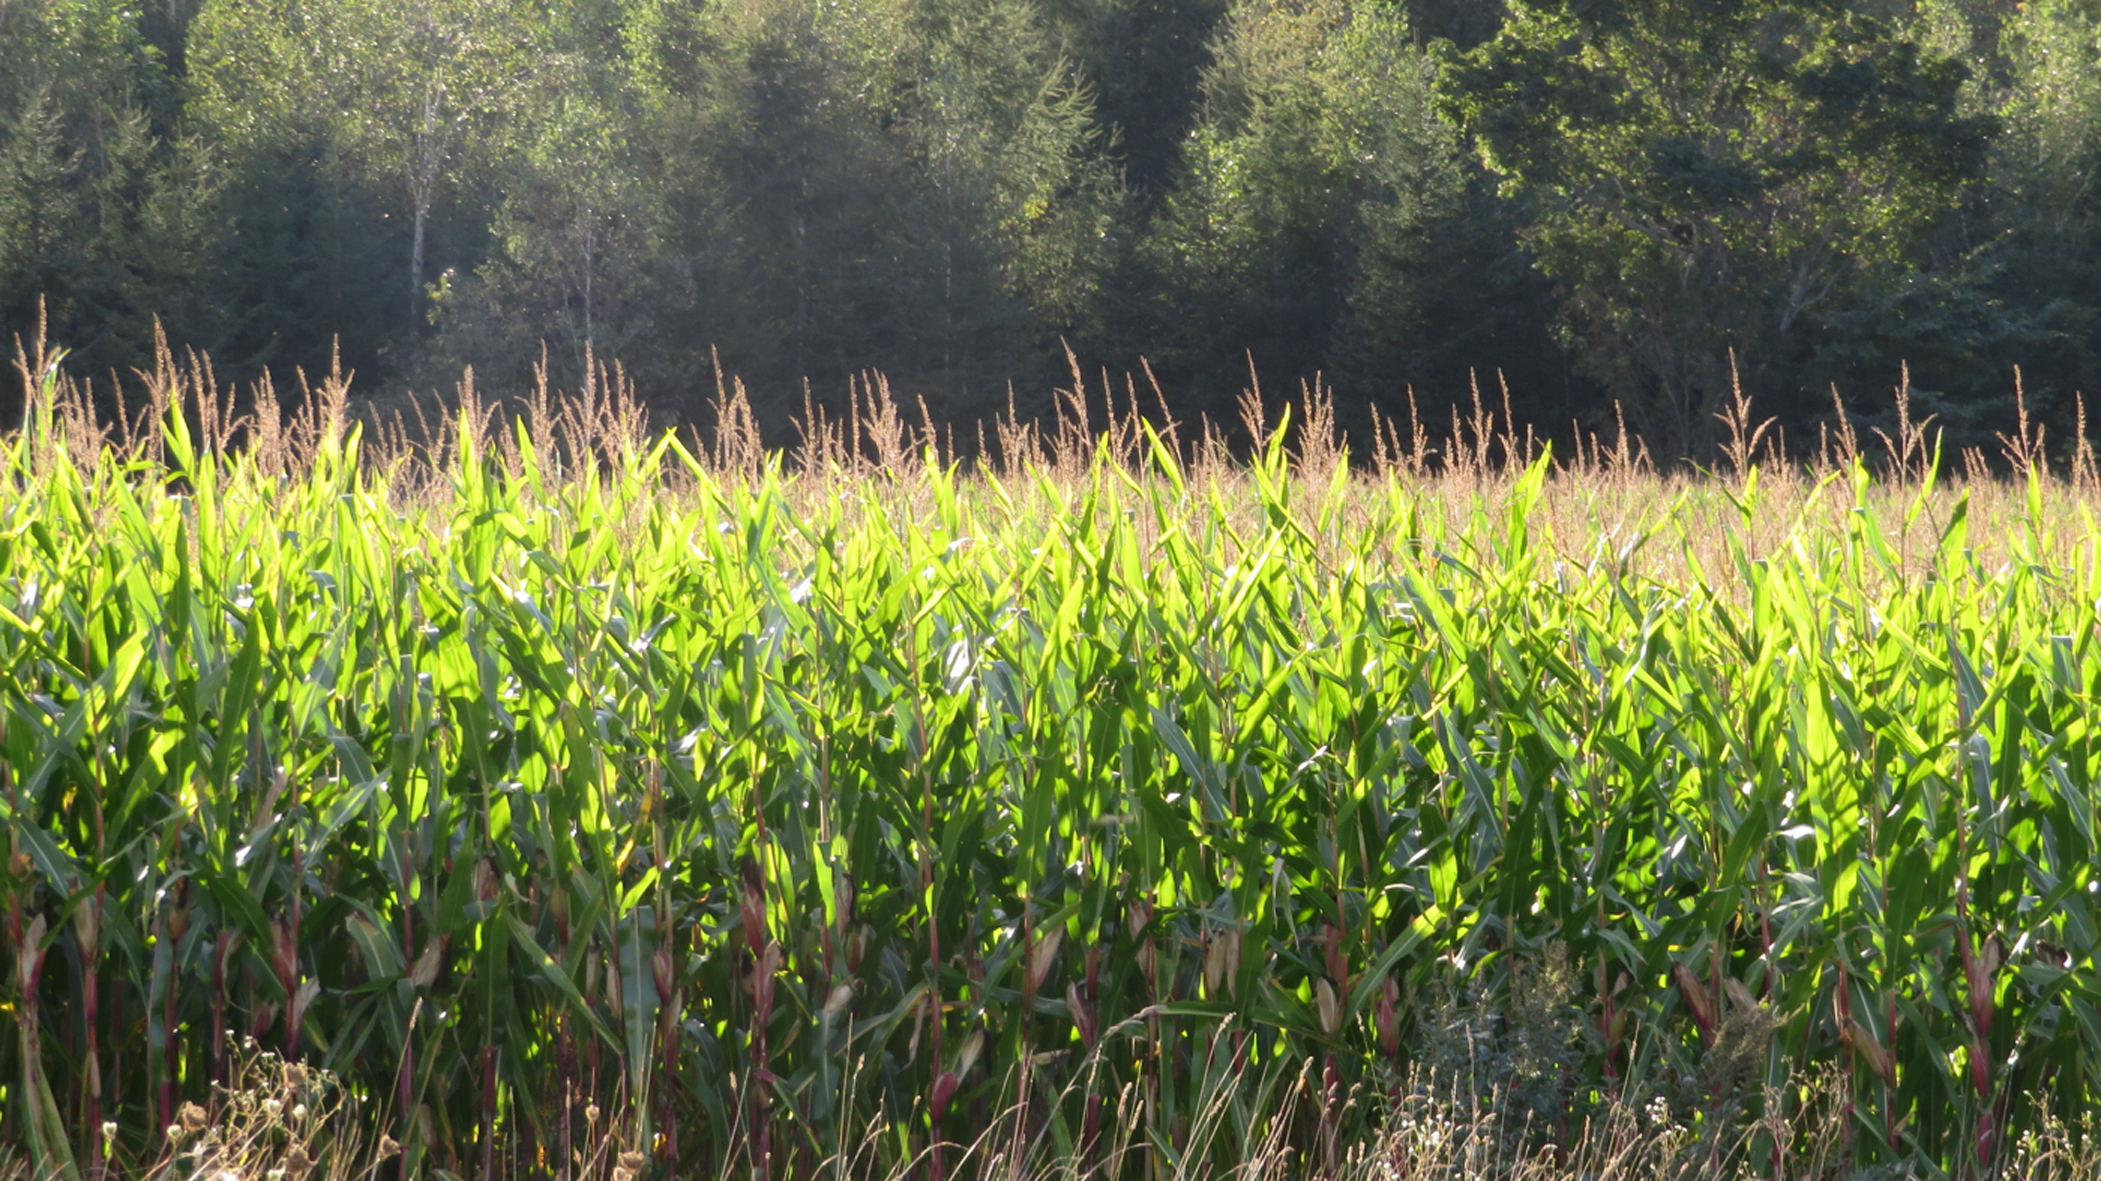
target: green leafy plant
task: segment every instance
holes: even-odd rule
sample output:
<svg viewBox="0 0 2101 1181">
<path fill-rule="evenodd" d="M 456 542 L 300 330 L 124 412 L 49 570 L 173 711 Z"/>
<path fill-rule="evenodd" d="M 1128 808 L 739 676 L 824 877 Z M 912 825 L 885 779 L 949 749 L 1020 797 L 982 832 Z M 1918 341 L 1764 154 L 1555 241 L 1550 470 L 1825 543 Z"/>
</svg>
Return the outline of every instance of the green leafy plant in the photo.
<svg viewBox="0 0 2101 1181">
<path fill-rule="evenodd" d="M 2095 566 L 2084 482 L 1945 485 L 1927 458 L 1875 479 L 1852 451 L 1824 475 L 1757 466 L 1754 431 L 1734 480 L 1645 476 L 1626 457 L 1557 463 L 1505 434 L 1439 473 L 1420 453 L 1380 475 L 1353 472 L 1324 435 L 1254 422 L 1264 447 L 1242 465 L 1122 418 L 1101 439 L 1071 425 L 1030 465 L 962 472 L 875 391 L 848 434 L 815 423 L 804 471 L 729 436 L 706 458 L 676 436 L 648 436 L 617 382 L 532 407 L 500 430 L 470 397 L 430 448 L 391 451 L 339 418 L 340 378 L 298 414 L 233 417 L 228 394 L 169 364 L 154 430 L 112 442 L 51 364 L 23 365 L 39 377 L 30 423 L 0 453 L 0 786 L 12 1042 L 0 1051 L 7 1134 L 52 1175 L 100 1174 L 186 1151 L 183 1110 L 240 1089 L 249 1038 L 298 1071 L 328 1071 L 398 1150 L 398 1175 L 957 1175 L 983 1169 L 1181 1177 L 1270 1163 L 1342 1175 L 1419 1117 L 1489 1106 L 1505 1121 L 1472 1138 L 1515 1162 L 1657 1110 L 1659 1158 L 1757 1170 L 1794 1158 L 1987 1176 L 2092 1097 L 2101 1038 L 2094 970 Z M 1477 1068 L 1462 1078 L 1438 1054 L 1460 1033 Z"/>
</svg>

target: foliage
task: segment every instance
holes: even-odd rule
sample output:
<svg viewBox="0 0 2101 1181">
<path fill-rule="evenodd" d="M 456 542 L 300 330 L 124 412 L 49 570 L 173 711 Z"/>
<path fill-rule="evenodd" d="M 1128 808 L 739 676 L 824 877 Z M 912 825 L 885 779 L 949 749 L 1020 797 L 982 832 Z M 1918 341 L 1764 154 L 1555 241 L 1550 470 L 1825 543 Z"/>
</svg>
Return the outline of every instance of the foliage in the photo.
<svg viewBox="0 0 2101 1181">
<path fill-rule="evenodd" d="M 1789 344 L 1808 319 L 1881 271 L 1913 264 L 1920 236 L 1951 212 L 1962 186 L 1983 176 L 1992 120 L 1957 109 L 1965 71 L 1958 61 L 1923 50 L 1900 23 L 1838 0 L 1647 0 L 1602 4 L 1538 0 L 1514 5 L 1501 33 L 1457 65 L 1450 84 L 1454 113 L 1477 133 L 1484 160 L 1512 192 L 1530 192 L 1541 204 L 1526 236 L 1547 273 L 1566 289 L 1565 321 L 1589 367 L 1623 399 L 1639 427 L 1673 451 L 1702 451 L 1738 366 L 1758 386 L 1791 395 Z"/>
<path fill-rule="evenodd" d="M 1161 299 L 1144 322 L 1164 370 L 1210 393 L 1182 398 L 1179 409 L 1224 420 L 1251 363 L 1264 370 L 1309 375 L 1321 368 L 1350 324 L 1381 325 L 1404 314 L 1424 231 L 1452 209 L 1461 186 L 1455 138 L 1436 113 L 1430 61 L 1411 44 L 1404 19 L 1391 9 L 1321 0 L 1249 0 L 1229 13 L 1203 80 L 1203 111 L 1186 144 L 1181 182 L 1163 201 L 1146 243 Z"/>
<path fill-rule="evenodd" d="M 499 136 L 516 110 L 519 84 L 532 55 L 532 10 L 503 0 L 418 0 L 413 4 L 350 0 L 294 0 L 270 6 L 209 5 L 193 27 L 189 48 L 190 70 L 200 95 L 196 113 L 231 150 L 249 156 L 288 142 L 325 144 L 325 164 L 386 193 L 409 228 L 409 244 L 397 283 L 405 322 L 413 326 L 423 318 L 428 226 L 442 189 L 453 183 L 456 164 L 483 138 Z"/>
<path fill-rule="evenodd" d="M 1185 140 L 1200 113 L 1202 76 L 1211 60 L 1213 42 L 1231 6 L 1226 0 L 1045 0 L 1041 9 L 1095 97 L 1097 117 L 1105 133 L 1113 138 L 1112 158 L 1121 166 L 1125 181 L 1144 209 L 1173 190 Z"/>
<path fill-rule="evenodd" d="M 719 379 L 743 378 L 768 439 L 782 443 L 805 402 L 838 413 L 872 369 L 969 441 L 997 413 L 1044 414 L 1070 366 L 1155 378 L 1172 413 L 1227 422 L 1253 367 L 1272 390 L 1322 379 L 1352 429 L 1468 404 L 1477 385 L 1564 444 L 1627 416 L 1661 454 L 1713 459 L 1712 415 L 1736 374 L 1799 443 L 1836 424 L 1831 407 L 1905 380 L 1965 445 L 1989 445 L 2021 370 L 2029 401 L 2065 439 L 2101 370 L 2090 208 L 2097 14 L 2086 0 L 1778 0 L 1483 3 L 1448 0 L 871 0 L 861 3 L 628 0 L 155 0 L 14 0 L 0 16 L 0 339 L 34 335 L 41 314 L 105 408 L 138 411 L 159 328 L 245 382 L 266 373 L 284 390 L 341 362 L 388 413 L 476 368 L 482 388 L 507 395 L 585 382 L 599 361 L 616 360 L 663 422 L 703 419 Z"/>
<path fill-rule="evenodd" d="M 461 283 L 435 370 L 508 354 L 521 362 L 500 375 L 515 389 L 539 338 L 560 346 L 558 373 L 580 380 L 590 351 L 620 357 L 672 415 L 697 415 L 716 360 L 760 385 L 782 391 L 810 378 L 831 400 L 852 372 L 875 366 L 948 417 L 966 422 L 1004 405 L 1006 382 L 1031 368 L 1048 336 L 1085 306 L 1118 187 L 1093 150 L 1091 102 L 1030 4 L 961 5 L 928 0 L 839 7 L 785 0 L 758 4 L 636 4 L 584 32 L 549 85 L 528 149 L 512 163 L 496 224 L 501 251 Z M 785 428 L 785 398 L 764 404 L 767 426 Z"/>
<path fill-rule="evenodd" d="M 44 295 L 79 359 L 96 372 L 131 362 L 150 347 L 155 314 L 195 344 L 211 346 L 220 327 L 205 287 L 218 236 L 209 212 L 222 184 L 210 146 L 166 127 L 171 86 L 160 51 L 143 37 L 132 6 L 89 0 L 29 0 L 0 12 L 0 255 L 0 325 L 17 335 L 34 333 Z"/>
<path fill-rule="evenodd" d="M 2094 350 L 2095 308 L 2085 295 L 2101 277 L 2093 274 L 2095 219 L 2094 169 L 2101 160 L 2101 95 L 2094 87 L 2096 65 L 2101 65 L 2101 11 L 2088 3 L 2046 2 L 2026 4 L 1998 33 L 1997 43 L 2008 62 L 2002 81 L 1986 95 L 1999 99 L 2007 131 L 1995 151 L 1993 200 L 2013 210 L 1996 294 L 2005 307 L 2029 310 L 2051 338 L 2031 345 L 2020 359 L 2031 388 L 2062 403 L 2075 390 L 2100 388 L 2101 358 Z"/>
</svg>

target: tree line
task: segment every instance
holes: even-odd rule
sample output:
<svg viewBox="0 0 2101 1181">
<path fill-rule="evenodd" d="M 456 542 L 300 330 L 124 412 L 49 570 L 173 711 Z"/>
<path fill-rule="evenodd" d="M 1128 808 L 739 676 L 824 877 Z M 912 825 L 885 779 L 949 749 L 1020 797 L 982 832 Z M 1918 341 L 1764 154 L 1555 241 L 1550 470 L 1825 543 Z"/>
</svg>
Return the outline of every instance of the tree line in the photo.
<svg viewBox="0 0 2101 1181">
<path fill-rule="evenodd" d="M 2019 379 L 2031 413 L 2069 426 L 2101 366 L 2094 177 L 2101 140 L 2101 0 L 508 0 L 0 0 L 0 331 L 27 335 L 43 313 L 71 368 L 115 400 L 153 351 L 156 330 L 213 358 L 222 379 L 294 382 L 341 359 L 370 395 L 448 389 L 468 364 L 489 393 L 579 383 L 587 365 L 616 361 L 664 422 L 700 420 L 720 374 L 740 376 L 772 432 L 810 404 L 838 406 L 855 374 L 877 371 L 943 422 L 1038 411 L 1073 362 L 1151 409 L 1224 422 L 1251 373 L 1273 388 L 1330 384 L 1346 425 L 1443 413 L 1479 388 L 1546 433 L 1638 429 L 1660 454 L 1707 454 L 1718 410 L 1738 383 L 1798 446 L 1833 424 L 1835 398 L 1872 424 L 1907 367 L 1914 403 L 1965 445 L 2006 428 Z"/>
</svg>

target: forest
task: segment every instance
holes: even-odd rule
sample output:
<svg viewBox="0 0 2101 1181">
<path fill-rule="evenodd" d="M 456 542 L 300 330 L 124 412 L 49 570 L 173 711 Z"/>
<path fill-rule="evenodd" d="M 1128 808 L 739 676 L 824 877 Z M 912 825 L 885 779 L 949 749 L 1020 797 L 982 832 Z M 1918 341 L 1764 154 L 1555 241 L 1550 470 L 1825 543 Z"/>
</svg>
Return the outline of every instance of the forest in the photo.
<svg viewBox="0 0 2101 1181">
<path fill-rule="evenodd" d="M 1628 425 L 1660 456 L 1712 460 L 1721 428 L 1714 415 L 1740 386 L 1798 454 L 1834 428 L 1895 429 L 1889 390 L 1902 382 L 1952 447 L 1985 445 L 2012 420 L 2017 394 L 2057 441 L 2074 435 L 2101 362 L 2094 170 L 2101 147 L 2101 2 L 2083 0 L 646 0 L 0 0 L 0 342 L 45 330 L 109 412 L 136 400 L 157 339 L 210 359 L 220 380 L 295 392 L 340 361 L 367 407 L 450 394 L 468 369 L 488 397 L 586 385 L 592 365 L 616 364 L 659 424 L 701 423 L 722 379 L 741 379 L 768 440 L 789 441 L 797 418 L 844 408 L 856 377 L 881 373 L 900 401 L 947 425 L 965 453 L 992 416 L 1041 414 L 1076 369 L 1152 413 L 1224 423 L 1251 379 L 1282 395 L 1326 384 L 1353 439 L 1373 418 L 1441 422 L 1478 392 L 1548 439 Z"/>
</svg>

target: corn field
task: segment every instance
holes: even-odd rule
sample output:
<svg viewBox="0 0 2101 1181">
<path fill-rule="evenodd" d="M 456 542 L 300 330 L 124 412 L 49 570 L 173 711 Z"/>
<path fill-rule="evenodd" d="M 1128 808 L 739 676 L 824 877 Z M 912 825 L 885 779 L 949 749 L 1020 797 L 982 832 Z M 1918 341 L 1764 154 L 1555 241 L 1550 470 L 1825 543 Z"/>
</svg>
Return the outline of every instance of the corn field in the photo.
<svg viewBox="0 0 2101 1181">
<path fill-rule="evenodd" d="M 0 1135 L 35 1176 L 77 1180 L 165 1170 L 257 1052 L 334 1079 L 384 1177 L 1228 1176 L 1345 1173 L 1433 1089 L 1497 1107 L 1532 1152 L 1560 1153 L 1616 1103 L 1668 1114 L 1714 1165 L 1791 1176 L 1815 1113 L 1826 1166 L 1996 1177 L 2049 1116 L 2089 1112 L 2101 1087 L 2096 841 L 2101 584 L 2090 455 L 2053 470 L 2022 428 L 2019 478 L 1954 477 L 1915 428 L 1872 457 L 1849 436 L 1814 465 L 1778 463 L 1739 409 L 1732 471 L 1696 478 L 1648 472 L 1624 441 L 1559 459 L 1476 416 L 1436 449 L 1393 433 L 1353 466 L 1315 402 L 1240 461 L 1127 414 L 1093 430 L 1083 389 L 1054 433 L 1002 423 L 1000 464 L 956 465 L 873 387 L 844 424 L 813 417 L 794 463 L 756 448 L 732 393 L 714 446 L 646 432 L 616 386 L 499 415 L 465 389 L 429 448 L 346 420 L 340 376 L 286 416 L 266 388 L 238 401 L 201 366 L 164 362 L 140 420 L 98 427 L 79 392 L 42 359 L 21 365 L 30 411 L 0 456 L 0 782 L 9 1039 L 0 1045 Z"/>
</svg>

